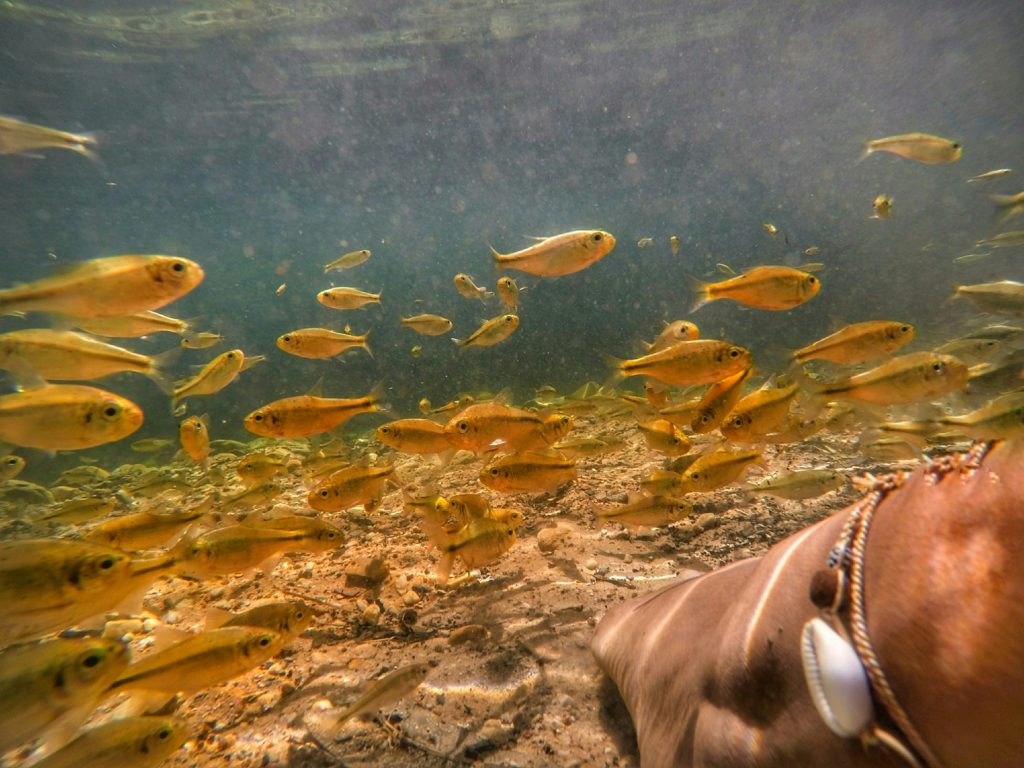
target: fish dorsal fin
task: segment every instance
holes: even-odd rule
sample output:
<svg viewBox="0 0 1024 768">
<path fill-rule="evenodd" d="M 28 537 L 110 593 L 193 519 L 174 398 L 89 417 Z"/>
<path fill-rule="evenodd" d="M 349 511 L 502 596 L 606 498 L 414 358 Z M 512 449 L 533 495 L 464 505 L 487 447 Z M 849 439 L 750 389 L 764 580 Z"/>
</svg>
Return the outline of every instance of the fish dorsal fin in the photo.
<svg viewBox="0 0 1024 768">
<path fill-rule="evenodd" d="M 210 606 L 207 610 L 205 617 L 205 629 L 208 630 L 220 628 L 233 618 L 233 614 L 229 611 L 215 606 Z"/>
<path fill-rule="evenodd" d="M 718 271 L 730 276 L 737 276 L 738 273 L 732 268 L 728 265 L 723 263 L 717 263 L 716 267 Z"/>
<path fill-rule="evenodd" d="M 322 374 L 307 391 L 306 395 L 314 397 L 323 397 L 323 389 L 324 377 Z"/>
<path fill-rule="evenodd" d="M 160 624 L 153 628 L 152 635 L 154 639 L 153 648 L 153 652 L 159 652 L 188 639 L 193 635 L 185 630 L 167 625 Z"/>
<path fill-rule="evenodd" d="M 551 239 L 551 236 L 539 236 L 523 235 L 524 238 L 538 242 L 542 242 Z"/>
</svg>

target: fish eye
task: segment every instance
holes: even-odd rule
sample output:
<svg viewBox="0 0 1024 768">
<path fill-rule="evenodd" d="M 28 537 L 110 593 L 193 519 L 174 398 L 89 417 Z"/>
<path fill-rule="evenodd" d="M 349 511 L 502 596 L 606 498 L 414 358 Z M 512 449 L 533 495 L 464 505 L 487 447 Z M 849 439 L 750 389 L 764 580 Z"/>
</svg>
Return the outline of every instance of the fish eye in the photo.
<svg viewBox="0 0 1024 768">
<path fill-rule="evenodd" d="M 812 285 L 816 284 L 817 282 L 817 278 L 813 275 L 808 277 L 808 283 Z"/>
<path fill-rule="evenodd" d="M 457 424 L 458 430 L 464 433 L 468 431 L 469 425 L 467 421 L 462 421 Z"/>
<path fill-rule="evenodd" d="M 262 636 L 258 642 L 261 647 L 266 647 L 271 643 L 270 638 L 266 636 Z"/>
<path fill-rule="evenodd" d="M 953 149 L 960 149 L 961 146 L 959 142 L 954 142 L 952 145 Z"/>
<path fill-rule="evenodd" d="M 497 468 L 491 468 L 489 471 L 492 477 L 496 477 L 500 475 L 500 470 Z"/>
<path fill-rule="evenodd" d="M 6 463 L 11 466 L 15 465 L 18 463 L 18 459 L 15 457 L 13 457 L 8 459 Z"/>
<path fill-rule="evenodd" d="M 109 570 L 114 567 L 115 563 L 115 558 L 111 557 L 107 557 L 103 559 L 98 563 L 101 570 Z"/>
<path fill-rule="evenodd" d="M 911 330 L 909 325 L 902 325 L 899 329 L 901 333 L 906 333 L 910 331 Z"/>
<path fill-rule="evenodd" d="M 320 492 L 320 496 L 323 498 L 327 498 L 329 495 L 329 491 L 326 489 L 322 489 Z"/>
<path fill-rule="evenodd" d="M 509 323 L 513 322 L 513 317 L 515 317 L 511 315 L 507 315 L 505 318 L 505 323 Z"/>
<path fill-rule="evenodd" d="M 291 336 L 289 335 L 284 335 L 282 338 L 284 342 L 290 342 L 291 340 Z"/>
<path fill-rule="evenodd" d="M 258 413 L 253 415 L 253 420 L 257 422 L 259 422 L 263 420 L 264 416 Z"/>
<path fill-rule="evenodd" d="M 226 359 L 233 359 L 235 358 L 235 354 L 234 352 L 230 352 L 226 354 Z"/>
<path fill-rule="evenodd" d="M 391 428 L 386 426 L 381 426 L 380 429 L 381 434 L 385 434 L 386 435 L 391 433 Z"/>
<path fill-rule="evenodd" d="M 164 727 L 157 733 L 157 737 L 162 740 L 165 740 L 171 737 L 171 729 Z"/>
<path fill-rule="evenodd" d="M 108 404 L 103 411 L 103 415 L 108 418 L 112 418 L 117 416 L 120 412 L 120 407 L 114 404 Z"/>
<path fill-rule="evenodd" d="M 91 653 L 82 658 L 81 665 L 86 668 L 91 669 L 96 667 L 102 663 L 103 659 L 102 655 L 97 653 Z"/>
<path fill-rule="evenodd" d="M 602 239 L 602 234 L 600 233 L 594 233 L 592 236 L 592 240 L 595 242 L 600 242 Z"/>
<path fill-rule="evenodd" d="M 171 268 L 173 272 L 182 273 L 185 269 L 185 265 L 183 262 L 177 261 L 172 264 Z"/>
<path fill-rule="evenodd" d="M 738 358 L 740 355 L 739 349 L 733 348 L 729 350 L 729 356 L 734 359 Z"/>
<path fill-rule="evenodd" d="M 689 475 L 690 479 L 695 481 L 700 479 L 700 473 L 698 472 L 694 472 Z"/>
<path fill-rule="evenodd" d="M 936 362 L 932 364 L 932 366 L 933 371 L 940 372 L 943 370 L 944 366 L 942 362 Z"/>
</svg>

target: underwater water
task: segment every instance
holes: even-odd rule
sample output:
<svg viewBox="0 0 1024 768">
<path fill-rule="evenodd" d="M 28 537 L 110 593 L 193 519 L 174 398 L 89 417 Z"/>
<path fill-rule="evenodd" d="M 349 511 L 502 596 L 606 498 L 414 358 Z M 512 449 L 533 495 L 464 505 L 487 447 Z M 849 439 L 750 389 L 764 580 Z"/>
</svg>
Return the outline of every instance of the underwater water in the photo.
<svg viewBox="0 0 1024 768">
<path fill-rule="evenodd" d="M 890 320 L 914 324 L 917 336 L 908 351 L 930 350 L 986 323 L 1018 322 L 953 298 L 955 286 L 1024 279 L 1021 247 L 993 248 L 973 259 L 977 242 L 1024 226 L 988 198 L 1019 193 L 1024 167 L 1024 20 L 1017 2 L 724 2 L 483 0 L 314 2 L 38 2 L 0 1 L 0 115 L 74 133 L 97 132 L 99 163 L 58 148 L 0 154 L 0 289 L 40 279 L 67 265 L 117 254 L 174 254 L 200 263 L 206 278 L 194 290 L 160 310 L 225 338 L 211 349 L 182 351 L 169 366 L 170 378 L 184 378 L 228 348 L 267 358 L 217 394 L 188 399 L 188 413 L 209 415 L 211 437 L 250 441 L 245 415 L 271 401 L 321 388 L 328 397 L 359 397 L 381 385 L 391 418 L 419 416 L 422 397 L 439 406 L 469 392 L 479 397 L 507 390 L 519 405 L 549 384 L 564 398 L 587 382 L 609 381 L 607 357 L 636 358 L 668 321 L 697 322 L 702 338 L 727 340 L 751 351 L 757 384 L 790 368 L 791 352 L 856 321 Z M 143 437 L 178 441 L 179 420 L 158 387 L 141 375 L 121 374 L 92 383 L 138 403 L 146 422 L 128 438 L 78 453 L 11 448 L 28 461 L 21 479 L 46 484 L 87 457 L 107 468 L 145 459 L 128 448 Z M 789 311 L 766 311 L 723 300 L 693 311 L 694 280 L 715 282 L 758 265 L 808 265 L 821 282 L 820 293 Z M 510 254 L 543 237 L 593 228 L 616 236 L 612 252 L 582 271 L 554 279 L 497 269 L 489 247 Z M 464 349 L 451 342 L 505 311 L 497 297 L 467 300 L 452 285 L 458 272 L 493 292 L 497 278 L 511 275 L 521 290 L 518 331 L 494 347 Z M 372 356 L 359 349 L 323 361 L 292 356 L 275 347 L 275 338 L 299 328 L 368 334 Z M 964 148 L 956 162 L 927 164 L 881 152 L 862 158 L 867 141 L 916 131 L 950 139 Z M 342 312 L 321 306 L 315 295 L 334 285 L 381 293 L 380 304 Z M 453 320 L 452 332 L 428 338 L 401 326 L 401 317 L 432 312 Z M 178 347 L 177 335 L 110 341 L 151 356 Z M 324 273 L 326 263 L 363 247 L 373 256 L 353 269 Z M 49 324 L 44 314 L 0 318 L 0 333 Z M 344 431 L 371 440 L 382 416 L 357 416 Z M 801 449 L 805 466 L 833 465 L 834 453 L 815 445 Z M 961 414 L 1016 386 L 939 407 Z M 889 217 L 873 217 L 873 201 L 882 194 L 894 200 Z M 1001 167 L 1013 173 L 969 184 L 970 178 Z M 619 383 L 620 391 L 642 394 L 642 377 Z M 595 485 L 587 498 L 608 500 Z M 718 551 L 705 564 L 732 558 Z"/>
</svg>

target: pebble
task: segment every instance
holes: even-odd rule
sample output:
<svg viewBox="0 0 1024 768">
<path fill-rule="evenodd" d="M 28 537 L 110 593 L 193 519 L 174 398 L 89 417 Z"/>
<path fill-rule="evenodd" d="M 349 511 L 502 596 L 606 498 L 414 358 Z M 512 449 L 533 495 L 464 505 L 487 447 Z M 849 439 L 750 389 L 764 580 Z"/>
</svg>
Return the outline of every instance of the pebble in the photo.
<svg viewBox="0 0 1024 768">
<path fill-rule="evenodd" d="M 597 569 L 599 564 L 595 558 L 591 557 L 582 565 L 584 569 L 593 571 Z"/>
</svg>

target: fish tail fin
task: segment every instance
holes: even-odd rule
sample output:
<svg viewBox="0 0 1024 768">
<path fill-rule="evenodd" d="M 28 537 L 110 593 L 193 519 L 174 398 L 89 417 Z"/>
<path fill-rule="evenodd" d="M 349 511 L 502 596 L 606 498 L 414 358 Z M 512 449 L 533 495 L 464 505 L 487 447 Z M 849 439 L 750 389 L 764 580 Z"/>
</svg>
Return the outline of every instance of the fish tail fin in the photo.
<svg viewBox="0 0 1024 768">
<path fill-rule="evenodd" d="M 857 162 L 861 162 L 869 156 L 874 153 L 875 149 L 872 147 L 872 143 L 870 141 L 865 143 L 864 147 L 860 156 Z"/>
<path fill-rule="evenodd" d="M 363 341 L 360 347 L 364 349 L 368 355 L 372 358 L 374 358 L 373 352 L 369 345 L 368 339 L 370 332 L 369 330 L 363 335 Z"/>
<path fill-rule="evenodd" d="M 506 268 L 503 259 L 503 255 L 497 251 L 489 241 L 486 242 L 492 255 L 495 269 L 501 270 Z"/>
<path fill-rule="evenodd" d="M 166 369 L 172 365 L 181 356 L 181 347 L 175 347 L 152 357 L 153 363 L 146 375 L 155 382 L 164 394 L 169 395 L 173 395 L 174 387 L 173 381 L 167 376 Z"/>
<path fill-rule="evenodd" d="M 451 341 L 461 348 L 465 347 L 467 341 L 453 337 L 451 337 Z"/>
<path fill-rule="evenodd" d="M 693 298 L 688 310 L 692 314 L 714 299 L 709 295 L 708 284 L 691 275 L 687 275 L 687 281 L 693 294 Z"/>
<path fill-rule="evenodd" d="M 787 377 L 796 384 L 802 395 L 802 401 L 805 405 L 805 418 L 814 418 L 822 411 L 828 399 L 827 387 L 810 377 L 799 362 L 794 360 L 786 373 Z"/>
<path fill-rule="evenodd" d="M 88 159 L 99 171 L 105 177 L 109 177 L 109 172 L 104 162 L 95 149 L 104 137 L 101 132 L 90 132 L 81 136 L 82 142 L 68 146 L 69 149 L 80 154 Z"/>
<path fill-rule="evenodd" d="M 606 353 L 602 353 L 602 358 L 604 359 L 606 366 L 610 369 L 610 373 L 604 384 L 605 388 L 613 386 L 625 378 L 624 367 L 626 361 L 615 357 Z"/>
<path fill-rule="evenodd" d="M 488 291 L 486 290 L 482 292 L 481 296 L 484 300 L 492 298 L 496 295 L 493 291 Z"/>
</svg>

